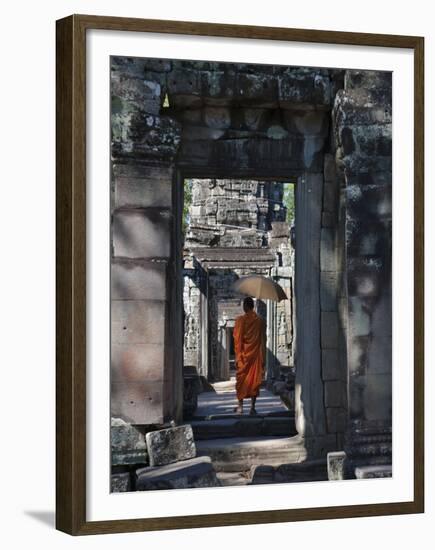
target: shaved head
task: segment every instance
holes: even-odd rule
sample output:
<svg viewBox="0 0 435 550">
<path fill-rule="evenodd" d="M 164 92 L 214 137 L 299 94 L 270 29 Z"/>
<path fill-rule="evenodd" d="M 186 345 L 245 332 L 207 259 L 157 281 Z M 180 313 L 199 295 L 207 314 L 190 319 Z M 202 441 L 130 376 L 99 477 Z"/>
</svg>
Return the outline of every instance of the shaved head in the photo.
<svg viewBox="0 0 435 550">
<path fill-rule="evenodd" d="M 248 297 L 245 298 L 243 302 L 243 308 L 245 312 L 247 312 L 254 309 L 254 302 L 252 298 L 248 296 Z"/>
</svg>

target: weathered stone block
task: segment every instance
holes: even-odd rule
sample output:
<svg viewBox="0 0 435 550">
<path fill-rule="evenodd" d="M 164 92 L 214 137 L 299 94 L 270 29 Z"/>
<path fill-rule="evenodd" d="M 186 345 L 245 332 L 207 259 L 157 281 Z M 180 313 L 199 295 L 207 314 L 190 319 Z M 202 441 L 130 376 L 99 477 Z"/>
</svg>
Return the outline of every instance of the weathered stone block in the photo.
<svg viewBox="0 0 435 550">
<path fill-rule="evenodd" d="M 158 467 L 143 468 L 136 471 L 136 490 L 140 491 L 149 490 L 190 488 L 207 487 L 214 487 L 221 486 L 209 457 L 203 456 Z"/>
<path fill-rule="evenodd" d="M 333 433 L 339 432 L 344 433 L 346 429 L 347 421 L 347 412 L 345 409 L 333 407 L 334 408 L 327 408 L 326 411 L 328 432 Z"/>
<path fill-rule="evenodd" d="M 143 158 L 168 162 L 173 159 L 177 152 L 180 141 L 181 126 L 179 122 L 167 116 L 160 116 L 145 113 L 139 110 L 129 110 L 129 106 L 120 100 L 115 110 L 112 103 L 111 129 L 112 133 L 112 155 L 114 159 L 120 158 L 127 159 L 131 158 L 136 159 Z"/>
<path fill-rule="evenodd" d="M 114 255 L 118 257 L 141 258 L 168 258 L 170 253 L 170 235 L 171 215 L 167 210 L 147 209 L 142 211 L 115 211 L 113 218 L 113 241 Z"/>
<path fill-rule="evenodd" d="M 111 474 L 111 492 L 115 493 L 122 492 L 127 492 L 132 491 L 131 481 L 131 477 L 129 472 L 124 472 L 126 473 L 121 473 Z"/>
<path fill-rule="evenodd" d="M 327 456 L 327 460 L 328 478 L 330 481 L 339 480 L 345 480 L 345 461 L 347 457 L 345 451 L 340 451 L 338 452 L 329 452 Z"/>
<path fill-rule="evenodd" d="M 230 127 L 231 123 L 231 118 L 230 109 L 225 107 L 205 107 L 203 117 L 204 115 L 204 121 L 207 126 L 212 128 L 223 129 Z"/>
<path fill-rule="evenodd" d="M 217 128 L 209 127 L 186 125 L 183 129 L 182 135 L 182 139 L 191 141 L 200 140 L 209 140 L 213 141 L 222 138 L 225 134 L 225 129 L 221 129 Z"/>
<path fill-rule="evenodd" d="M 334 312 L 321 312 L 321 345 L 322 349 L 334 348 L 338 348 L 338 335 L 339 331 L 338 326 L 338 314 L 335 310 Z"/>
<path fill-rule="evenodd" d="M 164 420 L 163 380 L 159 381 L 131 382 L 111 382 L 111 412 L 113 416 L 118 416 L 133 424 L 161 424 Z"/>
<path fill-rule="evenodd" d="M 155 59 L 138 57 L 116 56 L 111 56 L 111 67 L 112 75 L 118 73 L 123 75 L 150 80 L 151 76 L 156 77 L 155 73 L 162 73 L 171 70 L 171 61 L 163 59 Z"/>
<path fill-rule="evenodd" d="M 342 160 L 342 164 L 346 177 L 358 175 L 362 172 L 386 172 L 391 173 L 392 169 L 392 159 L 391 154 L 382 156 L 378 155 L 370 154 L 365 155 L 355 151 L 354 153 L 346 155 Z"/>
<path fill-rule="evenodd" d="M 275 467 L 268 465 L 252 465 L 250 474 L 251 480 L 251 484 L 265 484 L 274 483 L 275 473 Z"/>
<path fill-rule="evenodd" d="M 344 374 L 342 371 L 339 361 L 339 354 L 337 349 L 322 349 L 322 376 L 323 380 L 344 380 Z"/>
<path fill-rule="evenodd" d="M 392 120 L 392 108 L 391 103 L 384 103 L 374 104 L 370 107 L 359 106 L 357 100 L 351 108 L 343 104 L 337 105 L 335 112 L 335 118 L 338 124 L 341 125 L 351 126 L 356 125 L 360 126 L 364 125 L 383 124 L 391 124 Z M 347 98 L 353 96 L 352 91 L 347 93 Z"/>
<path fill-rule="evenodd" d="M 149 300 L 114 300 L 112 303 L 112 318 L 111 331 L 112 343 L 127 344 L 163 344 L 165 341 L 165 324 L 166 302 L 157 300 L 153 301 Z"/>
<path fill-rule="evenodd" d="M 146 80 L 143 78 L 137 78 L 131 75 L 125 75 L 115 72 L 112 76 L 111 82 L 112 86 L 112 94 L 127 100 L 141 103 L 145 100 L 159 98 L 161 94 L 161 87 L 158 81 L 152 80 Z"/>
<path fill-rule="evenodd" d="M 337 309 L 338 278 L 337 272 L 331 271 L 322 271 L 320 275 L 320 289 L 321 311 L 336 311 Z"/>
<path fill-rule="evenodd" d="M 114 170 L 114 184 L 115 188 L 114 199 L 114 208 L 132 207 L 137 208 L 156 207 L 169 208 L 172 204 L 172 170 L 165 168 L 153 168 L 143 167 L 141 172 L 139 168 L 132 169 L 131 171 L 117 165 Z"/>
<path fill-rule="evenodd" d="M 341 381 L 325 381 L 324 385 L 325 399 L 325 405 L 328 409 L 328 407 L 346 407 L 346 384 Z"/>
<path fill-rule="evenodd" d="M 388 71 L 351 70 L 346 70 L 344 84 L 346 89 L 358 89 L 362 88 L 372 90 L 377 90 L 384 89 L 391 90 L 392 84 L 392 72 Z"/>
<path fill-rule="evenodd" d="M 358 479 L 388 478 L 392 478 L 392 465 L 391 464 L 387 465 L 362 466 L 355 468 L 355 477 Z"/>
<path fill-rule="evenodd" d="M 277 104 L 278 96 L 278 91 L 277 80 L 273 78 L 270 78 L 270 75 L 255 73 L 257 74 L 252 74 L 240 73 L 236 75 L 236 95 L 241 101 L 246 100 L 251 101 L 256 100 L 256 107 L 271 106 Z"/>
<path fill-rule="evenodd" d="M 330 90 L 330 79 L 325 76 L 313 74 L 315 73 L 297 74 L 291 67 L 278 77 L 280 106 L 286 108 L 305 105 L 327 106 L 331 103 Z"/>
<path fill-rule="evenodd" d="M 111 450 L 112 456 L 111 465 L 144 464 L 148 463 L 148 456 L 146 444 L 144 436 L 140 431 L 130 424 L 119 418 L 112 418 L 111 423 Z"/>
<path fill-rule="evenodd" d="M 161 380 L 164 376 L 164 362 L 165 350 L 163 344 L 136 344 L 126 343 L 122 344 L 116 343 L 112 343 L 111 348 L 111 379 L 115 382 L 140 382 L 144 380 Z"/>
<path fill-rule="evenodd" d="M 205 103 L 209 105 L 225 106 L 230 104 L 235 95 L 236 85 L 236 73 L 233 69 L 226 67 L 226 70 L 202 71 L 200 76 L 201 82 L 201 90 Z"/>
<path fill-rule="evenodd" d="M 274 483 L 289 483 L 309 481 L 319 481 L 328 480 L 326 459 L 318 459 L 316 460 L 310 460 L 300 463 L 294 463 L 282 464 L 276 468 Z"/>
<path fill-rule="evenodd" d="M 113 300 L 122 299 L 129 299 L 134 300 L 147 299 L 162 300 L 166 299 L 166 262 L 150 262 L 142 263 L 130 261 L 118 261 L 111 264 L 111 296 Z"/>
<path fill-rule="evenodd" d="M 196 457 L 196 450 L 192 428 L 189 424 L 146 433 L 146 440 L 150 463 L 151 466 L 160 466 L 179 461 L 190 459 Z"/>
<path fill-rule="evenodd" d="M 172 69 L 172 64 L 170 60 L 166 59 L 159 59 L 143 58 L 143 63 L 144 71 L 159 72 L 168 72 Z"/>
<path fill-rule="evenodd" d="M 177 69 L 172 71 L 168 76 L 167 82 L 168 84 L 168 89 L 170 96 L 183 95 L 193 95 L 200 96 L 200 85 L 199 72 L 195 70 L 184 68 L 181 70 Z"/>
<path fill-rule="evenodd" d="M 322 228 L 321 231 L 320 254 L 320 263 L 321 271 L 336 271 L 337 268 L 336 261 L 334 230 L 327 228 Z"/>
</svg>

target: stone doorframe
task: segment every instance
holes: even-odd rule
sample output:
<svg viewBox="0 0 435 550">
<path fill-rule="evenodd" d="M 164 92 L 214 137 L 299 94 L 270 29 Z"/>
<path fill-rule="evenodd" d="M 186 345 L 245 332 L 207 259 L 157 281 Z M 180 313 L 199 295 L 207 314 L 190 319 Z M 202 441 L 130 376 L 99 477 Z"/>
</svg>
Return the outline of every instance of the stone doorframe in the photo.
<svg viewBox="0 0 435 550">
<path fill-rule="evenodd" d="M 267 177 L 271 181 L 296 182 L 295 189 L 296 216 L 295 279 L 295 298 L 296 318 L 294 335 L 296 376 L 295 408 L 296 426 L 299 434 L 305 438 L 310 449 L 316 455 L 327 450 L 336 450 L 338 445 L 336 433 L 328 433 L 326 414 L 327 408 L 322 371 L 322 347 L 331 345 L 327 334 L 323 335 L 323 345 L 321 341 L 322 316 L 321 311 L 321 287 L 324 277 L 321 277 L 321 267 L 325 268 L 328 261 L 336 272 L 336 262 L 335 237 L 329 243 L 329 249 L 325 250 L 325 236 L 322 240 L 323 191 L 325 178 L 323 172 L 294 171 L 286 175 L 282 173 Z M 177 170 L 174 180 L 173 196 L 175 200 L 176 221 L 173 240 L 176 245 L 174 263 L 178 265 L 177 282 L 173 289 L 175 300 L 171 300 L 170 318 L 172 323 L 170 334 L 174 335 L 174 331 L 180 331 L 176 340 L 179 346 L 176 350 L 172 350 L 174 363 L 173 370 L 182 375 L 183 339 L 183 324 L 180 318 L 183 308 L 182 243 L 181 220 L 183 205 L 183 182 L 194 174 L 196 178 L 208 179 L 217 176 L 206 172 L 200 172 L 192 166 L 191 170 Z M 345 384 L 340 382 L 340 404 L 344 409 L 346 389 Z M 330 316 L 337 316 L 335 324 L 338 328 L 338 308 L 334 302 L 334 310 L 328 312 Z M 230 174 L 220 172 L 219 177 L 238 177 L 233 167 Z M 244 179 L 248 177 L 242 172 L 239 179 Z M 251 173 L 248 179 L 254 179 Z M 334 257 L 329 259 L 328 253 Z"/>
<path fill-rule="evenodd" d="M 112 285 L 112 415 L 121 417 L 131 424 L 160 424 L 169 420 L 182 421 L 183 357 L 181 234 L 182 181 L 188 177 L 299 181 L 300 196 L 296 198 L 302 225 L 296 229 L 300 252 L 304 248 L 308 258 L 296 258 L 296 271 L 304 266 L 307 273 L 296 276 L 297 341 L 296 350 L 298 428 L 301 435 L 319 442 L 319 454 L 340 448 L 347 415 L 346 384 L 346 352 L 340 360 L 339 345 L 338 270 L 335 260 L 339 240 L 337 236 L 344 224 L 338 215 L 339 180 L 336 174 L 333 110 L 335 96 L 343 86 L 343 71 L 234 64 L 171 61 L 113 57 L 111 61 L 112 121 Z M 343 296 L 344 311 L 348 304 Z"/>
</svg>

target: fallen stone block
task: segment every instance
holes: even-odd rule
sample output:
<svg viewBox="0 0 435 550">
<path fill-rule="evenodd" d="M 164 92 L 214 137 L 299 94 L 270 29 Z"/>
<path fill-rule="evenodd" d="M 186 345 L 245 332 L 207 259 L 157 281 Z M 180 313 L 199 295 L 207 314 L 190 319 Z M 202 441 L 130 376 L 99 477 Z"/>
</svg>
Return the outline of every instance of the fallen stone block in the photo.
<svg viewBox="0 0 435 550">
<path fill-rule="evenodd" d="M 216 487 L 221 485 L 217 477 L 211 461 L 210 457 L 204 456 L 177 462 L 159 467 L 149 467 L 140 469 L 136 471 L 136 490 L 141 491 L 150 490 L 173 489 L 207 487 Z"/>
<path fill-rule="evenodd" d="M 275 473 L 275 467 L 268 465 L 255 465 L 251 467 L 251 484 L 265 484 L 274 483 Z"/>
<path fill-rule="evenodd" d="M 198 456 L 210 456 L 216 471 L 235 472 L 249 470 L 253 465 L 266 464 L 274 466 L 290 462 L 299 462 L 306 459 L 307 453 L 304 442 L 300 437 L 265 436 L 255 437 L 220 438 L 197 441 L 196 445 Z"/>
<path fill-rule="evenodd" d="M 291 464 L 282 464 L 276 468 L 275 477 L 275 483 L 281 483 L 308 482 L 311 481 L 328 481 L 327 464 L 326 459 L 321 459 L 319 460 L 311 460 L 299 463 Z"/>
<path fill-rule="evenodd" d="M 191 459 L 196 457 L 196 450 L 193 433 L 191 425 L 184 425 L 146 433 L 146 442 L 148 451 L 150 466 L 161 466 L 179 461 Z"/>
<path fill-rule="evenodd" d="M 291 483 L 317 481 L 325 481 L 328 479 L 327 472 L 326 460 L 322 459 L 295 463 L 286 463 L 275 466 L 267 465 L 262 465 L 251 467 L 251 484 L 286 483 Z"/>
<path fill-rule="evenodd" d="M 355 468 L 355 477 L 358 479 L 387 478 L 392 478 L 392 465 L 390 464 L 387 465 L 362 466 Z"/>
<path fill-rule="evenodd" d="M 119 418 L 112 418 L 111 423 L 111 440 L 112 466 L 132 464 L 148 464 L 148 456 L 145 439 L 142 433 L 133 426 Z"/>
<path fill-rule="evenodd" d="M 345 461 L 347 457 L 346 453 L 343 451 L 339 451 L 337 452 L 329 452 L 327 456 L 327 466 L 328 478 L 331 482 L 331 480 L 345 480 Z"/>
<path fill-rule="evenodd" d="M 123 473 L 117 473 L 111 475 L 111 492 L 127 492 L 132 491 L 130 472 L 125 472 Z"/>
</svg>

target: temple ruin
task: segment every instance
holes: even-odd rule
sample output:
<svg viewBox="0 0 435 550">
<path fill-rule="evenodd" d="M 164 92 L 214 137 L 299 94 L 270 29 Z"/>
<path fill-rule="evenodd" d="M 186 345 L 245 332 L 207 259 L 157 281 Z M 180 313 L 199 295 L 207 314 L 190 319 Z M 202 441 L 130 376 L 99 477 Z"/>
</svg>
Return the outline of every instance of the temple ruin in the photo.
<svg viewBox="0 0 435 550">
<path fill-rule="evenodd" d="M 391 73 L 368 71 L 138 58 L 111 57 L 112 112 L 112 293 L 111 404 L 114 465 L 132 468 L 146 463 L 144 436 L 152 429 L 184 424 L 185 383 L 193 369 L 207 381 L 226 381 L 231 371 L 231 331 L 239 304 L 228 290 L 234 278 L 253 271 L 277 278 L 294 299 L 277 305 L 265 305 L 264 315 L 276 321 L 269 323 L 267 377 L 278 380 L 282 369 L 294 368 L 294 427 L 280 425 L 279 434 L 287 434 L 274 464 L 328 457 L 330 478 L 340 479 L 366 475 L 364 468 L 384 468 L 391 464 L 391 375 Z M 295 183 L 296 245 L 293 249 L 281 209 L 271 209 L 272 199 L 279 205 L 283 182 Z M 184 238 L 182 227 L 183 190 L 186 179 L 194 181 L 189 231 Z M 271 430 L 266 418 L 257 430 Z M 118 445 L 120 433 L 129 444 Z M 139 460 L 136 449 L 144 450 Z"/>
</svg>

